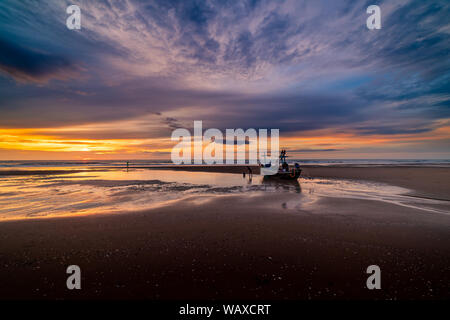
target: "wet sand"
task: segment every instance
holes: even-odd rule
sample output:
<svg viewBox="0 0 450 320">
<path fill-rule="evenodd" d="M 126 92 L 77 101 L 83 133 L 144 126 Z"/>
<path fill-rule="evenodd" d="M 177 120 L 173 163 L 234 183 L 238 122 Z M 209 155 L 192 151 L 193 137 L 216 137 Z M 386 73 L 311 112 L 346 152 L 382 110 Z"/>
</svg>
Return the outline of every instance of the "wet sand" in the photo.
<svg viewBox="0 0 450 320">
<path fill-rule="evenodd" d="M 346 179 L 363 180 L 380 182 L 402 187 L 413 190 L 416 195 L 437 199 L 450 200 L 450 168 L 442 167 L 408 167 L 404 166 L 400 167 L 377 166 L 369 167 L 313 167 L 303 166 L 302 176 L 316 178 L 325 178 Z"/>
<path fill-rule="evenodd" d="M 229 195 L 217 197 L 195 196 L 161 208 L 126 214 L 2 222 L 0 226 L 0 299 L 180 299 L 185 301 L 197 299 L 450 299 L 450 215 L 435 214 L 376 201 L 330 198 L 321 200 L 314 210 L 302 210 L 289 208 L 284 204 L 297 195 L 290 193 L 259 195 Z M 363 168 L 353 171 L 343 168 L 304 169 L 309 176 L 339 175 L 354 179 L 395 179 L 405 187 L 416 187 L 417 191 L 435 197 L 448 197 L 448 170 L 409 169 L 404 171 L 395 168 L 394 176 L 380 170 L 376 173 Z M 66 276 L 65 269 L 71 264 L 80 265 L 82 272 L 82 291 L 68 291 L 65 286 Z M 371 264 L 379 265 L 382 272 L 382 290 L 368 290 L 365 285 L 367 277 L 365 270 Z M 408 178 L 421 176 L 430 180 L 418 182 Z"/>
<path fill-rule="evenodd" d="M 86 171 L 87 170 L 12 170 L 6 169 L 8 170 L 0 170 L 0 177 L 3 176 L 19 176 L 38 175 L 54 175 L 67 174 L 78 173 Z"/>
<path fill-rule="evenodd" d="M 136 169 L 161 170 L 182 171 L 199 172 L 235 173 L 236 174 L 249 173 L 249 167 L 253 174 L 259 174 L 260 169 L 258 165 L 209 165 L 211 166 L 203 165 L 152 165 L 145 166 L 131 165 L 127 168 L 130 170 Z M 63 170 L 47 169 L 43 169 L 35 170 L 31 169 L 27 170 L 14 170 L 6 169 L 0 170 L 0 176 L 12 176 L 35 175 L 51 175 L 68 174 L 93 171 L 116 170 L 122 170 L 127 169 L 126 165 L 122 167 L 117 166 L 113 167 L 93 167 L 80 170 L 67 169 Z"/>
<path fill-rule="evenodd" d="M 233 173 L 237 174 L 248 173 L 250 168 L 253 174 L 259 174 L 260 170 L 259 165 L 158 165 L 156 166 L 146 166 L 142 167 L 138 166 L 132 166 L 132 168 L 139 169 L 147 169 L 170 170 L 182 171 L 197 172 L 208 172 L 229 173 Z"/>
<path fill-rule="evenodd" d="M 437 199 L 446 200 L 450 200 L 450 168 L 446 167 L 430 167 L 408 166 L 368 166 L 364 167 L 326 166 L 315 166 L 303 165 L 301 177 L 314 178 L 349 179 L 379 182 L 402 187 L 413 190 L 415 195 Z M 193 166 L 188 165 L 176 166 L 159 166 L 149 167 L 136 167 L 134 168 L 160 169 L 184 171 L 207 172 L 238 173 L 236 174 L 248 173 L 248 166 L 252 169 L 253 174 L 259 174 L 259 167 L 254 165 L 221 165 L 205 166 L 201 165 Z"/>
</svg>

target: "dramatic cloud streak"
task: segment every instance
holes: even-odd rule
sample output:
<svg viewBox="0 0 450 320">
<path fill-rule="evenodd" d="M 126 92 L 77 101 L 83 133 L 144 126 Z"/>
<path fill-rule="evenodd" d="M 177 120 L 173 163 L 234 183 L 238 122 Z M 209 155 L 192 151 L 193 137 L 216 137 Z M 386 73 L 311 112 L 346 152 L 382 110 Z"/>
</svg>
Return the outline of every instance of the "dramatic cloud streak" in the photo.
<svg viewBox="0 0 450 320">
<path fill-rule="evenodd" d="M 232 127 L 279 128 L 292 150 L 309 154 L 311 149 L 328 153 L 345 149 L 365 153 L 364 142 L 379 141 L 379 150 L 390 151 L 400 146 L 395 141 L 402 140 L 401 148 L 403 152 L 424 150 L 441 154 L 448 146 L 450 67 L 449 51 L 450 33 L 448 0 L 428 2 L 413 0 L 379 1 L 382 11 L 382 30 L 369 31 L 365 26 L 367 1 L 309 1 L 297 0 L 275 1 L 177 1 L 173 0 L 157 1 L 75 1 L 82 8 L 82 30 L 72 32 L 65 27 L 65 9 L 72 1 L 7 1 L 0 2 L 0 95 L 0 128 L 33 128 L 49 131 L 54 138 L 87 140 L 141 139 L 147 153 L 152 151 L 147 142 L 168 138 L 173 127 L 191 127 L 193 120 L 203 120 L 205 126 L 223 129 Z M 327 137 L 326 147 L 305 145 L 303 138 L 313 133 Z M 346 135 L 358 141 L 358 145 L 334 146 L 332 135 Z M 113 130 L 117 122 L 122 124 L 121 130 Z"/>
</svg>

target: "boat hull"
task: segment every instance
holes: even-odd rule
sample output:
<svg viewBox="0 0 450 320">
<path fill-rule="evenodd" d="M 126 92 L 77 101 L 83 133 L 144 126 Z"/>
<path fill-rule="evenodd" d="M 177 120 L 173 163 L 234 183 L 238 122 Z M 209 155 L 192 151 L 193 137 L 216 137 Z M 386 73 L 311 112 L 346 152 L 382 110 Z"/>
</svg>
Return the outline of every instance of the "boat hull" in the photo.
<svg viewBox="0 0 450 320">
<path fill-rule="evenodd" d="M 300 177 L 301 171 L 301 169 L 291 169 L 289 172 L 279 171 L 275 174 L 273 175 L 266 175 L 264 176 L 271 179 L 286 180 L 296 180 Z"/>
</svg>

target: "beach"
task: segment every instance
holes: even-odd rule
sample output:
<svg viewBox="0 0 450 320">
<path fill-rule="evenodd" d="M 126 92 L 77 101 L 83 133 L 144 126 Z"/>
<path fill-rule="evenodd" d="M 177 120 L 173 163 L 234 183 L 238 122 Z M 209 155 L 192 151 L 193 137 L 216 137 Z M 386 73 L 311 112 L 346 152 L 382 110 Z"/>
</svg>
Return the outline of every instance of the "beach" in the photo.
<svg viewBox="0 0 450 320">
<path fill-rule="evenodd" d="M 343 166 L 335 167 L 312 166 L 304 168 L 304 176 L 309 176 L 317 178 L 350 179 L 375 181 L 403 187 L 413 190 L 415 194 L 420 196 L 450 200 L 450 172 L 449 168 L 443 167 L 425 167 L 403 166 L 358 167 L 347 167 Z"/>
<path fill-rule="evenodd" d="M 137 206 L 135 210 L 117 210 L 95 215 L 96 210 L 78 215 L 19 218 L 0 222 L 0 299 L 130 299 L 191 300 L 258 299 L 262 300 L 361 299 L 403 300 L 408 299 L 449 299 L 450 267 L 450 167 L 330 167 L 304 166 L 298 185 L 286 185 L 259 180 L 255 174 L 252 182 L 234 167 L 233 173 L 207 173 L 193 172 L 158 168 L 153 175 L 169 176 L 169 182 L 159 182 L 158 189 L 151 189 L 147 176 L 140 183 L 140 194 L 151 192 L 155 198 L 163 192 L 183 193 L 183 197 L 167 199 L 151 207 Z M 99 188 L 124 187 L 126 183 L 115 176 L 106 182 L 97 176 L 86 180 L 67 181 L 61 178 L 52 182 L 51 189 L 79 185 Z M 79 265 L 82 273 L 82 290 L 66 290 L 66 268 L 70 265 Z M 369 290 L 366 286 L 368 265 L 378 265 L 381 270 L 381 290 Z M 172 173 L 195 182 L 196 188 L 169 184 Z M 129 201 L 131 187 L 128 183 L 125 190 L 120 189 L 120 201 Z M 204 182 L 214 180 L 217 186 L 204 187 Z M 243 186 L 235 186 L 237 177 L 243 181 Z M 151 169 L 142 169 L 146 175 L 152 175 Z"/>
</svg>

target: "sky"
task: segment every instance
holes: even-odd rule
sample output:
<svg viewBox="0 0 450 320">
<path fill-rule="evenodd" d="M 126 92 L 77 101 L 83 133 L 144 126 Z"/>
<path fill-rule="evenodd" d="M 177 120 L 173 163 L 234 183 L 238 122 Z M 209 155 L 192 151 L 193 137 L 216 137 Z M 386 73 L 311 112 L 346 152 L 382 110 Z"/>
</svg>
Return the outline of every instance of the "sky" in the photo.
<svg viewBox="0 0 450 320">
<path fill-rule="evenodd" d="M 33 1 L 1 0 L 0 5 L 0 160 L 40 159 L 168 159 L 175 142 L 171 141 L 171 132 L 177 128 L 193 128 L 193 120 L 203 120 L 203 128 L 276 128 L 280 129 L 280 146 L 295 158 L 379 158 L 450 159 L 450 1 L 396 0 L 385 1 L 325 0 L 174 1 L 104 0 L 69 1 L 53 0 Z M 373 3 L 381 7 L 381 30 L 368 30 L 366 8 Z M 66 7 L 76 3 L 81 9 L 81 30 L 68 30 Z"/>
</svg>

